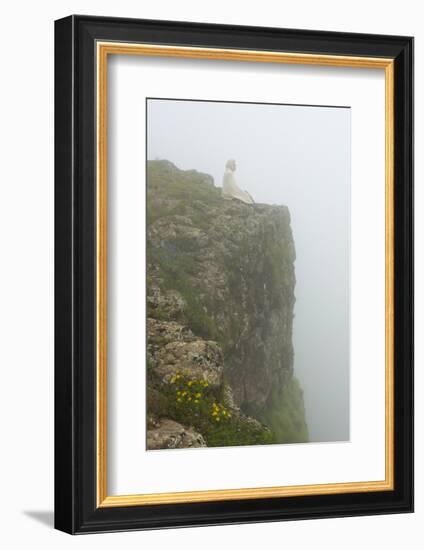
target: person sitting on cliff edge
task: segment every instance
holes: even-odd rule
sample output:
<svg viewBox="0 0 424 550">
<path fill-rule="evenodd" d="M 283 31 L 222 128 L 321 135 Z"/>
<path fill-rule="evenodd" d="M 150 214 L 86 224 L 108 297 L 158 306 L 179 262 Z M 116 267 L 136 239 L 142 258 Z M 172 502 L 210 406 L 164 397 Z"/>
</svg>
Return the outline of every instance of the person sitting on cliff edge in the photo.
<svg viewBox="0 0 424 550">
<path fill-rule="evenodd" d="M 254 204 L 254 200 L 248 192 L 240 189 L 236 182 L 234 175 L 236 168 L 236 161 L 233 159 L 231 159 L 226 162 L 226 167 L 223 178 L 222 195 L 224 199 L 229 200 L 236 199 L 244 203 L 249 204 Z"/>
</svg>

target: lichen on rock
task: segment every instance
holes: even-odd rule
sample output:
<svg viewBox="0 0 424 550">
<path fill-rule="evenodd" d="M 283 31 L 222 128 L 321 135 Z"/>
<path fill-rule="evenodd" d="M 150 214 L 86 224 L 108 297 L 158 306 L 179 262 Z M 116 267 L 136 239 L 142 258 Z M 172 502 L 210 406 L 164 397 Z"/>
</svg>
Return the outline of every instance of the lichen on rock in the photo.
<svg viewBox="0 0 424 550">
<path fill-rule="evenodd" d="M 196 432 L 191 428 L 187 428 L 171 419 L 163 418 L 150 427 L 147 432 L 147 448 L 151 450 L 162 449 L 166 448 L 169 449 L 199 447 L 206 447 L 206 443 L 202 435 Z"/>
<path fill-rule="evenodd" d="M 164 383 L 169 383 L 176 374 L 180 372 L 193 379 L 197 379 L 205 381 L 211 386 L 221 386 L 223 377 L 223 358 L 222 351 L 216 342 L 196 339 L 190 342 L 178 341 L 174 341 L 167 344 L 158 351 L 155 356 L 157 375 L 161 377 Z"/>
</svg>

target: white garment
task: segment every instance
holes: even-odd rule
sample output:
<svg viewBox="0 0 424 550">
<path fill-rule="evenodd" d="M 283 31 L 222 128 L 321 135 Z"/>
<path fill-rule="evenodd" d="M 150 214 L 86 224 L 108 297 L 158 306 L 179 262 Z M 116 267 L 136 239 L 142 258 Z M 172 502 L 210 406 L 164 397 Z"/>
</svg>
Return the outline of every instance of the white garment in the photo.
<svg viewBox="0 0 424 550">
<path fill-rule="evenodd" d="M 228 199 L 230 200 L 234 198 L 248 204 L 254 204 L 254 201 L 248 192 L 243 190 L 239 188 L 236 182 L 234 175 L 234 171 L 229 168 L 227 168 L 224 173 L 223 180 L 222 195 L 224 199 Z"/>
</svg>

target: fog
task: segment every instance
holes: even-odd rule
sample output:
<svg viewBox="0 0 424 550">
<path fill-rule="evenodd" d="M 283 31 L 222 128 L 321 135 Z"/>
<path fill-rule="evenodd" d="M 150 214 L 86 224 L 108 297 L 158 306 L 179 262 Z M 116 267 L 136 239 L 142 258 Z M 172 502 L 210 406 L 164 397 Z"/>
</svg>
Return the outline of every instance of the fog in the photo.
<svg viewBox="0 0 424 550">
<path fill-rule="evenodd" d="M 230 157 L 237 160 L 236 179 L 240 187 L 247 190 L 257 203 L 286 204 L 290 211 L 297 257 L 295 266 L 296 278 L 296 297 L 293 339 L 295 354 L 295 373 L 303 386 L 307 421 L 311 441 L 340 441 L 349 439 L 349 276 L 350 178 L 350 108 L 246 104 L 192 101 L 148 100 L 148 159 L 168 159 L 182 169 L 194 169 L 212 175 L 217 186 L 221 186 L 225 163 Z"/>
</svg>

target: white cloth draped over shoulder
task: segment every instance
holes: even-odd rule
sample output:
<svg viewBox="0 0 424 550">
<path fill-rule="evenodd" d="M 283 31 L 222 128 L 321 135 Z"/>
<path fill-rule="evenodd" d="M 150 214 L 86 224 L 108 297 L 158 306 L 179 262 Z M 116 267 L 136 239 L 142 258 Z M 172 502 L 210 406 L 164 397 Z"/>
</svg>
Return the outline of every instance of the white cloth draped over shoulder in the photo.
<svg viewBox="0 0 424 550">
<path fill-rule="evenodd" d="M 234 160 L 229 160 L 226 164 L 225 172 L 223 178 L 222 194 L 223 198 L 229 200 L 233 199 L 237 199 L 247 204 L 254 204 L 254 200 L 247 191 L 240 189 L 236 182 L 234 174 L 236 168 L 236 164 Z"/>
</svg>

